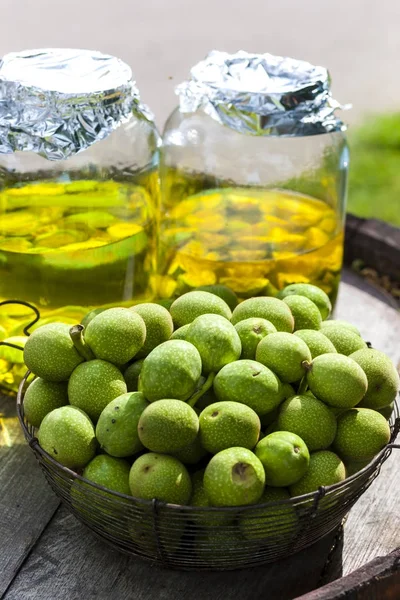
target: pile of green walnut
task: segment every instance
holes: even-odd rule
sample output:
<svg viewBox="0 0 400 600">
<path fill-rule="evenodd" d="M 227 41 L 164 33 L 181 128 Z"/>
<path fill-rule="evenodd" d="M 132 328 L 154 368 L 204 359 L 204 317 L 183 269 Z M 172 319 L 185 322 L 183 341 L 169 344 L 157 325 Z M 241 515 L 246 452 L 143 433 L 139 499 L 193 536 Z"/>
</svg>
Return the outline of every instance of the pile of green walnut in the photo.
<svg viewBox="0 0 400 600">
<path fill-rule="evenodd" d="M 38 438 L 41 448 L 63 465 L 82 473 L 84 477 L 109 489 L 138 498 L 184 505 L 226 507 L 268 502 L 305 494 L 339 482 L 366 465 L 391 439 L 388 422 L 399 387 L 399 376 L 388 356 L 366 344 L 356 327 L 346 322 L 327 320 L 332 309 L 326 293 L 308 284 L 290 284 L 278 296 L 249 298 L 238 305 L 235 294 L 220 285 L 184 294 L 167 307 L 153 303 L 140 304 L 133 307 L 91 311 L 77 327 L 54 323 L 39 327 L 27 341 L 23 357 L 28 368 L 37 376 L 25 393 L 24 408 L 27 421 L 39 429 Z"/>
</svg>

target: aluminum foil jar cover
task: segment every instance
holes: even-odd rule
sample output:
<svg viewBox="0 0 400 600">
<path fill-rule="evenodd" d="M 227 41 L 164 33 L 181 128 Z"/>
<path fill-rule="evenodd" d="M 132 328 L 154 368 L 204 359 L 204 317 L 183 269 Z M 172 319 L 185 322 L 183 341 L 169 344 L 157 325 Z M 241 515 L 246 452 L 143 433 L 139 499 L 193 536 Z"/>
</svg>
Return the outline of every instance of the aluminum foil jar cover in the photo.
<svg viewBox="0 0 400 600">
<path fill-rule="evenodd" d="M 39 49 L 7 54 L 0 62 L 0 154 L 22 151 L 32 151 L 51 160 L 63 160 L 83 150 L 107 136 L 122 123 L 127 121 L 134 115 L 140 119 L 154 120 L 152 114 L 140 101 L 139 93 L 132 76 L 131 68 L 118 58 L 95 51 L 72 49 Z"/>
<path fill-rule="evenodd" d="M 307 62 L 268 54 L 252 54 L 242 51 L 232 54 L 212 50 L 205 59 L 191 68 L 191 79 L 177 86 L 176 92 L 180 99 L 180 112 L 191 113 L 200 109 L 222 124 L 242 133 L 260 135 L 304 136 L 345 130 L 345 124 L 335 116 L 334 111 L 342 106 L 332 98 L 330 90 L 330 76 L 325 68 L 313 65 Z"/>
</svg>

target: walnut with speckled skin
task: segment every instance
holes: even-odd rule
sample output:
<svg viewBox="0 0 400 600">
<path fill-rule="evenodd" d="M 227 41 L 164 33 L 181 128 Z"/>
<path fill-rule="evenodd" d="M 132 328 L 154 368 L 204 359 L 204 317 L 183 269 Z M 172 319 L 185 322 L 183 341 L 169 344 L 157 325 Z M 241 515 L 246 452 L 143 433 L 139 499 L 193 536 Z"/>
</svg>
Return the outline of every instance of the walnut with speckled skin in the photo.
<svg viewBox="0 0 400 600">
<path fill-rule="evenodd" d="M 122 374 L 116 366 L 106 361 L 95 359 L 81 364 L 73 371 L 68 384 L 68 394 L 70 403 L 85 411 L 94 422 L 96 422 L 104 408 L 113 400 L 122 394 L 127 392 L 126 384 L 123 378 Z"/>
<path fill-rule="evenodd" d="M 63 406 L 52 411 L 46 415 L 41 424 L 38 435 L 39 444 L 51 457 L 66 467 L 71 468 L 79 469 L 85 466 L 95 455 L 97 444 L 93 425 L 88 416 L 81 409 L 71 406 Z"/>
<path fill-rule="evenodd" d="M 242 506 L 256 503 L 261 497 L 264 491 L 265 483 L 265 472 L 262 464 L 255 454 L 246 448 L 238 447 L 233 447 L 221 451 L 212 458 L 206 468 L 204 476 L 204 487 L 212 506 Z"/>
<path fill-rule="evenodd" d="M 163 342 L 169 339 L 173 331 L 173 323 L 172 318 L 167 309 L 160 305 L 153 303 L 142 303 L 132 307 L 129 309 L 142 317 L 146 327 L 146 336 L 144 344 L 136 355 L 136 358 L 142 358 L 146 356 L 156 347 Z"/>
<path fill-rule="evenodd" d="M 48 381 L 59 382 L 68 380 L 73 371 L 84 359 L 78 352 L 75 347 L 69 334 L 70 326 L 63 323 L 50 323 L 40 327 L 33 332 L 26 342 L 24 350 L 24 361 L 27 367 L 36 375 Z"/>
<path fill-rule="evenodd" d="M 333 445 L 336 452 L 344 459 L 351 461 L 359 461 L 371 459 L 390 441 L 390 427 L 384 416 L 376 411 L 366 408 L 359 408 L 357 407 L 346 412 L 338 418 L 338 424 L 336 436 Z"/>
<path fill-rule="evenodd" d="M 319 330 L 321 326 L 322 320 L 320 312 L 317 306 L 309 299 L 300 295 L 290 295 L 283 299 L 283 300 L 289 307 L 294 318 L 294 331 L 301 329 Z"/>
<path fill-rule="evenodd" d="M 129 483 L 132 495 L 137 498 L 149 500 L 156 498 L 161 501 L 176 504 L 187 504 L 190 498 L 192 487 L 190 476 L 184 465 L 177 459 L 167 455 L 157 453 L 149 452 L 136 459 L 131 468 L 129 478 Z"/>
<path fill-rule="evenodd" d="M 327 327 L 322 327 L 322 332 L 333 344 L 337 352 L 343 355 L 348 356 L 357 351 L 362 349 L 366 349 L 367 345 L 363 339 L 355 332 L 350 330 L 348 327 L 338 324 L 334 325 L 332 324 Z"/>
<path fill-rule="evenodd" d="M 241 352 L 241 344 L 239 336 L 233 325 L 226 319 L 218 315 L 210 314 L 206 314 L 198 317 L 191 323 L 186 336 L 186 340 L 194 345 L 197 349 L 201 357 L 203 369 L 203 373 L 208 374 L 217 372 L 227 364 L 239 359 Z"/>
<path fill-rule="evenodd" d="M 331 485 L 341 482 L 346 478 L 346 470 L 344 465 L 339 456 L 332 452 L 327 450 L 324 450 L 310 454 L 310 464 L 307 472 L 301 479 L 290 487 L 291 496 L 298 496 L 316 491 L 319 487 Z"/>
<path fill-rule="evenodd" d="M 120 395 L 109 403 L 103 410 L 96 425 L 96 436 L 102 450 L 115 457 L 128 457 L 133 455 L 143 449 L 138 433 L 138 426 L 139 420 L 148 403 L 141 392 L 133 392 Z"/>
<path fill-rule="evenodd" d="M 279 378 L 283 383 L 292 383 L 300 380 L 306 374 L 306 363 L 311 363 L 311 354 L 309 349 L 305 342 L 298 337 L 288 333 L 281 332 L 272 333 L 262 339 L 257 348 L 256 355 L 256 360 L 272 370 Z"/>
<path fill-rule="evenodd" d="M 186 401 L 194 392 L 201 374 L 202 362 L 198 350 L 189 342 L 182 340 L 170 340 L 161 344 L 156 348 L 145 358 L 140 375 L 140 389 L 150 403 L 162 399 L 169 398 Z"/>
<path fill-rule="evenodd" d="M 174 301 L 170 308 L 170 312 L 175 326 L 177 328 L 190 323 L 197 317 L 204 314 L 214 314 L 219 315 L 229 320 L 232 315 L 230 308 L 223 299 L 206 291 L 193 291 L 182 295 Z"/>
<path fill-rule="evenodd" d="M 194 442 L 199 430 L 199 420 L 197 415 L 193 408 L 184 402 L 173 399 L 164 399 L 149 404 L 142 413 L 140 417 L 137 429 L 140 440 L 145 447 L 154 452 L 170 454 L 175 452 Z"/>
<path fill-rule="evenodd" d="M 278 421 L 278 431 L 288 431 L 296 434 L 304 441 L 310 451 L 322 450 L 329 447 L 332 443 L 335 437 L 337 425 L 335 416 L 328 406 L 319 400 L 308 395 L 296 395 L 286 400 L 281 406 Z"/>
<path fill-rule="evenodd" d="M 266 335 L 277 331 L 276 327 L 268 320 L 260 318 L 249 318 L 238 322 L 235 326 L 235 328 L 239 335 L 242 346 L 241 358 L 246 359 L 255 360 L 256 350 L 259 343 Z"/>
<path fill-rule="evenodd" d="M 284 393 L 282 384 L 276 375 L 267 367 L 260 363 L 253 360 L 239 360 L 228 364 L 222 368 L 216 376 L 214 382 L 214 390 L 216 395 L 220 401 L 230 401 L 242 403 L 250 407 L 260 416 L 270 412 L 276 408 L 284 399 Z"/>
<path fill-rule="evenodd" d="M 394 402 L 398 393 L 400 385 L 399 375 L 394 365 L 388 356 L 379 350 L 367 348 L 369 349 L 360 350 L 350 355 L 350 358 L 359 364 L 366 374 L 368 382 L 368 389 L 362 401 L 361 406 L 365 408 L 369 408 L 377 410 L 385 407 Z"/>
<path fill-rule="evenodd" d="M 245 319 L 254 317 L 266 319 L 272 323 L 278 331 L 282 331 L 292 333 L 294 326 L 294 320 L 291 312 L 288 306 L 281 300 L 271 297 L 256 297 L 245 300 L 237 306 L 233 312 L 231 321 L 234 325 Z"/>
<path fill-rule="evenodd" d="M 313 359 L 318 356 L 322 354 L 331 353 L 335 353 L 336 349 L 333 344 L 322 332 L 309 329 L 296 330 L 294 334 L 301 339 L 306 343 L 311 353 Z"/>
<path fill-rule="evenodd" d="M 322 320 L 328 319 L 332 309 L 332 306 L 329 298 L 325 292 L 317 286 L 305 283 L 295 283 L 287 286 L 278 293 L 278 297 L 283 299 L 291 296 L 292 295 L 300 295 L 312 301 L 318 308 L 320 312 Z"/>
<path fill-rule="evenodd" d="M 146 329 L 145 322 L 139 314 L 128 309 L 116 307 L 103 311 L 94 317 L 89 323 L 84 333 L 84 339 L 96 357 L 117 365 L 123 365 L 130 361 L 142 348 L 145 342 L 146 336 Z"/>
<path fill-rule="evenodd" d="M 200 439 L 203 447 L 210 453 L 215 454 L 225 449 L 237 446 L 244 448 L 253 449 L 256 445 L 259 439 L 261 425 L 258 415 L 249 407 L 244 404 L 226 401 L 222 401 L 213 404 L 204 409 L 200 415 L 199 419 L 200 425 Z"/>
<path fill-rule="evenodd" d="M 314 359 L 310 369 L 307 374 L 307 382 L 311 390 L 315 396 L 330 406 L 347 408 L 351 408 L 355 406 L 360 402 L 367 392 L 368 384 L 367 378 L 361 367 L 353 360 L 349 357 L 339 354 L 328 353 L 319 356 Z"/>
</svg>

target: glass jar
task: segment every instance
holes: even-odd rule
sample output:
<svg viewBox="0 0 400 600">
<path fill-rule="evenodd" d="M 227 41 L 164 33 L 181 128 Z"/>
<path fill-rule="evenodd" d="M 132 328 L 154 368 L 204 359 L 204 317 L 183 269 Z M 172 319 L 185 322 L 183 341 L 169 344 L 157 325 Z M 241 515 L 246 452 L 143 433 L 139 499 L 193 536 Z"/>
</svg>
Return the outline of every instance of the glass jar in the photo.
<svg viewBox="0 0 400 600">
<path fill-rule="evenodd" d="M 0 300 L 17 299 L 31 302 L 39 308 L 43 319 L 76 323 L 93 307 L 151 300 L 154 295 L 156 256 L 155 240 L 158 203 L 158 157 L 159 137 L 150 112 L 140 102 L 139 95 L 129 67 L 117 58 L 86 50 L 47 49 L 7 54 L 0 63 Z M 7 305 L 0 307 L 0 322 L 2 337 L 20 335 L 33 313 L 22 306 Z M 0 376 L 8 368 L 1 361 L 9 349 L 2 347 L 0 355 Z"/>
<path fill-rule="evenodd" d="M 177 87 L 180 105 L 171 115 L 165 126 L 160 162 L 162 215 L 160 234 L 160 296 L 176 296 L 200 286 L 222 284 L 234 290 L 241 299 L 257 295 L 273 295 L 290 283 L 305 282 L 317 285 L 326 291 L 334 303 L 337 294 L 342 262 L 348 155 L 343 123 L 336 118 L 333 111 L 339 106 L 330 96 L 328 71 L 304 62 L 268 55 L 252 55 L 242 52 L 232 55 L 220 52 L 213 52 L 191 70 L 191 80 Z"/>
</svg>

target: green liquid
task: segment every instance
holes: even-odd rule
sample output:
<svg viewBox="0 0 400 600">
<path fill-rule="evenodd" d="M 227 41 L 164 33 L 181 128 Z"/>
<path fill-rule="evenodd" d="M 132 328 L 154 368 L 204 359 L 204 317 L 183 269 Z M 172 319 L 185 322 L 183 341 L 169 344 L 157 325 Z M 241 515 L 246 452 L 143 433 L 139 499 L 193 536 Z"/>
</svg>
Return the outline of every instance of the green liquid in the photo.
<svg viewBox="0 0 400 600">
<path fill-rule="evenodd" d="M 42 316 L 41 322 L 58 321 L 77 323 L 92 307 L 127 304 L 153 299 L 156 262 L 155 238 L 157 173 L 153 172 L 142 176 L 138 184 L 129 182 L 80 180 L 66 183 L 48 181 L 30 182 L 23 186 L 7 188 L 0 193 L 0 301 L 13 299 L 27 301 L 37 306 Z M 22 334 L 23 328 L 31 320 L 32 310 L 16 305 L 0 306 L 0 332 L 2 338 Z M 0 385 L 6 376 L 10 379 L 6 356 L 5 348 L 0 348 Z M 13 387 L 13 378 L 6 385 Z"/>
<path fill-rule="evenodd" d="M 334 303 L 337 295 L 343 256 L 343 226 L 339 217 L 330 205 L 320 199 L 288 189 L 232 186 L 229 182 L 212 180 L 205 175 L 171 170 L 164 173 L 162 198 L 163 204 L 160 227 L 159 262 L 160 274 L 158 288 L 160 297 L 176 297 L 199 286 L 221 284 L 230 288 L 242 299 L 262 295 L 276 296 L 279 290 L 291 283 L 310 283 L 323 289 Z"/>
</svg>

